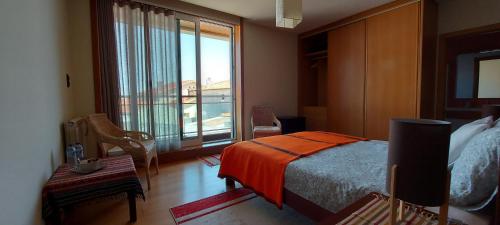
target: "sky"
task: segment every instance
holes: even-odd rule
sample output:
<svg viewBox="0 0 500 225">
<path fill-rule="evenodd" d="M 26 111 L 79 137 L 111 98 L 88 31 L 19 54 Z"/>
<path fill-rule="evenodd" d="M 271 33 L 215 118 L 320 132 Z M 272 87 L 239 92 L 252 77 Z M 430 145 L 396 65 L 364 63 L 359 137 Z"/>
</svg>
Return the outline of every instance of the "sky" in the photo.
<svg viewBox="0 0 500 225">
<path fill-rule="evenodd" d="M 230 45 L 229 41 L 205 37 L 202 36 L 200 40 L 201 84 L 203 85 L 207 84 L 207 80 L 210 78 L 211 82 L 213 83 L 230 79 Z M 182 80 L 195 80 L 196 76 L 195 43 L 194 35 L 191 34 L 181 33 L 181 58 Z"/>
<path fill-rule="evenodd" d="M 201 74 L 201 84 L 205 85 L 210 78 L 210 83 L 214 83 L 226 80 L 230 80 L 230 69 L 231 61 L 230 42 L 228 41 L 202 36 L 200 40 Z M 195 39 L 193 33 L 181 33 L 181 59 L 182 80 L 196 80 L 196 64 Z M 129 83 L 127 77 L 129 74 L 128 62 L 126 52 L 128 47 L 126 42 L 120 41 L 118 40 L 125 40 L 126 34 L 126 24 L 122 23 L 116 24 L 118 32 L 117 35 L 117 45 L 119 52 L 119 71 L 121 74 L 120 81 L 121 87 L 128 87 Z M 144 49 L 144 45 L 141 39 L 136 43 L 142 43 L 135 47 L 138 47 L 142 50 Z M 128 88 L 120 88 L 123 95 L 128 95 Z M 144 84 L 137 84 L 137 89 L 142 90 Z M 159 76 L 156 80 L 160 81 L 165 78 Z M 137 32 L 141 31 L 143 27 L 138 27 Z M 141 34 L 136 36 L 140 38 Z M 144 57 L 142 54 L 140 58 Z"/>
</svg>

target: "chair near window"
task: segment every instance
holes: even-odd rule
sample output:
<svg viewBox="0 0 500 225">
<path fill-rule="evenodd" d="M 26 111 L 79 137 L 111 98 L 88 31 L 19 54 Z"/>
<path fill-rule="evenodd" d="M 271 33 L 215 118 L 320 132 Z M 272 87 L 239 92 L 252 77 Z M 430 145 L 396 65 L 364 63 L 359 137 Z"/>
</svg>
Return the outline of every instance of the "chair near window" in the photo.
<svg viewBox="0 0 500 225">
<path fill-rule="evenodd" d="M 254 138 L 264 137 L 269 136 L 280 135 L 282 132 L 281 124 L 275 115 L 270 107 L 262 106 L 254 106 L 252 110 L 252 114 L 251 121 L 253 137 Z"/>
<path fill-rule="evenodd" d="M 104 157 L 109 157 L 127 154 L 131 155 L 136 166 L 140 166 L 145 168 L 148 187 L 150 191 L 150 173 L 149 168 L 152 160 L 155 159 L 156 173 L 159 174 L 158 157 L 156 149 L 156 143 L 154 137 L 148 133 L 137 131 L 126 131 L 116 126 L 107 118 L 106 114 L 90 114 L 87 119 L 90 125 L 96 133 L 98 143 Z"/>
</svg>

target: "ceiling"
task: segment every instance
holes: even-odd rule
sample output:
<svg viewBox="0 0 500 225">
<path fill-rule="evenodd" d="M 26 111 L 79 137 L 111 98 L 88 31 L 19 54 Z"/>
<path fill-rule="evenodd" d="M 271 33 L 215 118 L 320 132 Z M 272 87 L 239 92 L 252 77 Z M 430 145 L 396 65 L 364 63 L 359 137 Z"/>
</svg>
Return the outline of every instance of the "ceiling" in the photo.
<svg viewBox="0 0 500 225">
<path fill-rule="evenodd" d="M 302 0 L 303 16 L 303 21 L 291 32 L 301 33 L 360 12 L 393 1 L 391 0 Z M 205 7 L 243 17 L 255 23 L 271 27 L 275 27 L 275 0 L 181 0 L 187 2 Z"/>
</svg>

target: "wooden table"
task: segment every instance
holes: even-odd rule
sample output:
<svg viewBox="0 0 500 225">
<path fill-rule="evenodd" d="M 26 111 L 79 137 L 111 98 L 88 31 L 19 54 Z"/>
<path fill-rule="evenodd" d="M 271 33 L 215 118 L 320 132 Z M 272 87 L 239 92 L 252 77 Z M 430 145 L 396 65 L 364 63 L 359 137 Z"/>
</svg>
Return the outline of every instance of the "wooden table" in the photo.
<svg viewBox="0 0 500 225">
<path fill-rule="evenodd" d="M 68 165 L 63 165 L 59 167 L 45 185 L 42 191 L 42 216 L 48 222 L 59 224 L 63 223 L 64 208 L 69 206 L 99 198 L 113 197 L 123 193 L 127 193 L 129 204 L 130 223 L 137 221 L 136 206 L 136 197 L 140 197 L 145 200 L 143 190 L 137 175 L 131 155 L 125 155 L 123 156 L 113 157 L 102 159 L 105 166 L 101 170 L 88 174 L 77 174 L 71 171 Z"/>
</svg>

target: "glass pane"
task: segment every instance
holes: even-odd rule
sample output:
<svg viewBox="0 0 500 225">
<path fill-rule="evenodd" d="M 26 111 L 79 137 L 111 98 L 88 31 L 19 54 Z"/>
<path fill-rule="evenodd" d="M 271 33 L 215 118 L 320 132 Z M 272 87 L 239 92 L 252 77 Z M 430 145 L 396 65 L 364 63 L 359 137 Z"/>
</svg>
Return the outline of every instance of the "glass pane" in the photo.
<svg viewBox="0 0 500 225">
<path fill-rule="evenodd" d="M 183 120 L 183 135 L 185 138 L 189 138 L 196 137 L 197 135 L 197 107 L 196 102 L 194 103 L 184 103 L 182 104 Z M 187 101 L 190 102 L 192 98 L 191 98 Z M 193 99 L 196 100 L 196 98 Z"/>
<path fill-rule="evenodd" d="M 232 80 L 232 28 L 220 25 L 202 21 L 200 24 L 200 31 L 201 35 L 200 39 L 201 75 L 202 111 L 202 129 L 205 141 L 205 136 L 218 136 L 208 140 L 226 139 L 231 137 L 234 123 Z"/>
<path fill-rule="evenodd" d="M 490 59 L 484 60 L 479 61 L 479 75 L 478 94 L 478 98 L 500 98 L 500 59 Z"/>
<path fill-rule="evenodd" d="M 179 20 L 180 37 L 179 42 L 180 40 L 181 83 L 182 109 L 183 117 L 183 137 L 186 138 L 197 137 L 197 119 L 196 76 L 196 50 L 195 27 L 195 23 L 190 21 Z"/>
<path fill-rule="evenodd" d="M 500 81 L 500 76 L 494 71 L 498 71 L 499 62 L 494 60 L 499 60 L 500 56 L 500 50 L 487 50 L 489 51 L 473 52 L 468 52 L 457 55 L 455 71 L 450 70 L 450 74 L 454 72 L 451 76 L 456 75 L 455 92 L 455 98 L 460 99 L 485 98 L 498 98 L 500 95 L 499 89 L 497 88 Z"/>
<path fill-rule="evenodd" d="M 478 55 L 475 53 L 468 53 L 464 54 L 461 54 L 456 57 L 457 66 L 456 69 L 456 99 L 466 99 L 474 97 L 474 60 Z"/>
</svg>

